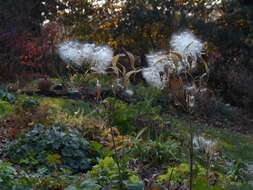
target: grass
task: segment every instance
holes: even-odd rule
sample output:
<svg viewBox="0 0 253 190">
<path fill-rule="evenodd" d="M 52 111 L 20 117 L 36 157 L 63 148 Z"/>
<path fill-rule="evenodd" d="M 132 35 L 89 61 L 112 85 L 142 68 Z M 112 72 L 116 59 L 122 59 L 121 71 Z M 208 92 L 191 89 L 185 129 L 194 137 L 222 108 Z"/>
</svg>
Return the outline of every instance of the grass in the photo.
<svg viewBox="0 0 253 190">
<path fill-rule="evenodd" d="M 95 108 L 94 104 L 90 103 L 91 102 L 86 102 L 79 100 L 75 100 L 60 98 L 49 97 L 37 96 L 30 96 L 22 95 L 18 97 L 18 102 L 22 102 L 25 98 L 29 98 L 33 99 L 37 101 L 42 105 L 48 105 L 51 109 L 65 111 L 71 114 L 72 112 L 73 114 L 77 111 L 81 111 L 85 114 L 91 112 L 89 111 Z"/>
<path fill-rule="evenodd" d="M 237 160 L 241 160 L 248 163 L 252 163 L 253 165 L 253 136 L 243 134 L 238 132 L 234 132 L 224 129 L 220 129 L 211 127 L 198 124 L 193 124 L 193 126 L 195 130 L 195 134 L 202 135 L 210 138 L 211 139 L 218 141 L 218 148 L 224 152 L 226 154 L 233 159 Z M 185 120 L 177 119 L 171 119 L 172 125 L 175 131 L 185 136 L 188 134 L 187 129 L 188 124 Z"/>
</svg>

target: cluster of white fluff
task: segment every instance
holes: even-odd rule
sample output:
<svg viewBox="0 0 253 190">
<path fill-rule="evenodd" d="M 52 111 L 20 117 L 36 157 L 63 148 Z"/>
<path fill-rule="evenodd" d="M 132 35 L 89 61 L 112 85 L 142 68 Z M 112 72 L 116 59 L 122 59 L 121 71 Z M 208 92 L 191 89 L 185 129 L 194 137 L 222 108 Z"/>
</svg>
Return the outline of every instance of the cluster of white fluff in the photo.
<svg viewBox="0 0 253 190">
<path fill-rule="evenodd" d="M 172 51 L 174 51 L 178 53 L 184 58 L 191 57 L 192 59 L 192 67 L 194 68 L 196 65 L 197 59 L 201 54 L 204 46 L 202 42 L 198 39 L 197 39 L 193 33 L 188 31 L 185 31 L 180 33 L 172 35 L 171 42 L 170 40 L 170 45 L 172 49 Z"/>
<path fill-rule="evenodd" d="M 170 64 L 170 61 L 168 60 L 168 56 L 165 51 L 160 51 L 158 52 L 152 52 L 146 55 L 146 59 L 149 66 L 150 67 L 156 68 L 157 71 L 160 72 L 164 71 L 164 65 L 166 64 Z"/>
<path fill-rule="evenodd" d="M 199 151 L 207 153 L 211 155 L 212 154 L 215 152 L 215 147 L 217 146 L 217 142 L 215 141 L 213 141 L 202 136 L 195 136 L 193 139 L 193 144 L 196 150 Z"/>
<path fill-rule="evenodd" d="M 195 37 L 193 33 L 189 31 L 184 31 L 184 32 L 173 34 L 170 42 L 171 50 L 179 54 L 180 54 L 183 59 L 182 60 L 177 62 L 176 64 L 172 61 L 171 54 L 166 53 L 165 51 L 153 52 L 146 55 L 146 59 L 148 63 L 148 67 L 144 69 L 143 68 L 142 74 L 145 79 L 149 84 L 158 88 L 162 88 L 164 85 L 163 80 L 160 76 L 160 72 L 165 73 L 165 64 L 167 67 L 167 71 L 169 74 L 175 72 L 180 73 L 187 68 L 193 69 L 196 65 L 197 61 L 197 58 L 201 55 L 203 48 L 203 43 Z M 187 59 L 189 56 L 192 60 L 191 65 L 189 65 Z"/>
<path fill-rule="evenodd" d="M 80 43 L 75 41 L 68 41 L 62 43 L 58 45 L 58 53 L 61 59 L 67 63 L 74 64 L 78 66 L 82 66 L 84 64 L 91 64 L 91 69 L 98 73 L 104 73 L 105 71 L 111 63 L 111 62 L 113 58 L 113 53 L 112 49 L 108 46 L 98 46 L 94 44 L 85 43 L 85 44 Z"/>
<path fill-rule="evenodd" d="M 111 63 L 113 58 L 113 53 L 112 49 L 108 46 L 96 46 L 92 55 L 93 55 L 91 61 L 93 63 L 94 63 L 91 69 L 98 73 L 105 72 L 105 71 Z"/>
<path fill-rule="evenodd" d="M 142 71 L 142 75 L 148 84 L 160 89 L 164 87 L 164 80 L 161 78 L 160 73 L 165 73 L 165 68 L 164 70 L 165 65 L 167 65 L 170 72 L 173 72 L 176 68 L 172 61 L 168 55 L 165 51 L 161 51 L 157 52 L 152 52 L 146 55 L 146 59 L 148 63 L 148 67 L 143 69 Z"/>
<path fill-rule="evenodd" d="M 152 52 L 146 55 L 146 59 L 149 67 L 145 68 L 142 70 L 142 74 L 145 79 L 147 82 L 148 83 L 153 86 L 160 89 L 161 88 L 164 86 L 162 80 L 160 76 L 160 72 L 164 72 L 164 67 L 166 64 L 170 64 L 170 62 L 168 59 L 168 57 L 164 51 L 159 51 L 161 52 Z"/>
<path fill-rule="evenodd" d="M 155 87 L 160 89 L 161 88 L 163 87 L 163 83 L 162 82 L 159 71 L 157 71 L 155 67 L 147 67 L 142 70 L 142 75 L 145 79 L 147 83 Z"/>
</svg>

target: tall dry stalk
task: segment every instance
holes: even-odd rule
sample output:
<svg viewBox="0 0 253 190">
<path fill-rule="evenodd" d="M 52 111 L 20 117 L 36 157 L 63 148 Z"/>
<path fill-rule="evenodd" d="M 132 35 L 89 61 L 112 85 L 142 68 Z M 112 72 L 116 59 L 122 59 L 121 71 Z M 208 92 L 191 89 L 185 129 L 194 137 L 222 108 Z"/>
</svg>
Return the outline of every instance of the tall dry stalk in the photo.
<svg viewBox="0 0 253 190">
<path fill-rule="evenodd" d="M 114 111 L 115 113 L 115 103 L 113 102 L 107 101 L 109 100 L 104 100 L 103 103 L 105 106 L 107 113 L 107 124 L 109 127 L 111 133 L 113 146 L 113 150 L 115 155 L 115 161 L 117 166 L 118 172 L 120 179 L 120 185 L 119 183 L 120 190 L 124 190 L 123 178 L 123 174 L 121 168 L 119 154 L 117 150 L 116 144 L 115 141 L 114 131 L 112 125 L 112 117 L 111 115 Z"/>
<path fill-rule="evenodd" d="M 208 69 L 207 64 L 203 61 L 206 72 L 200 76 L 194 77 L 193 76 L 191 72 L 193 70 L 189 69 L 185 69 L 185 71 L 184 72 L 179 74 L 175 72 L 176 73 L 170 73 L 165 70 L 166 84 L 167 90 L 171 93 L 174 99 L 175 104 L 179 105 L 186 113 L 188 117 L 189 127 L 189 168 L 190 172 L 189 181 L 189 186 L 190 190 L 194 189 L 193 188 L 194 172 L 193 174 L 194 160 L 194 153 L 193 146 L 194 130 L 192 124 L 192 116 L 196 107 L 197 106 L 195 102 L 198 96 L 201 95 L 202 83 L 203 79 L 208 73 Z M 173 60 L 173 64 L 177 65 L 179 60 L 180 61 L 186 62 L 185 65 L 191 65 L 188 61 L 188 59 L 184 59 L 179 55 L 173 53 L 173 56 L 177 56 L 177 59 L 171 59 Z M 169 67 L 165 65 L 165 69 Z M 198 87 L 197 85 L 198 82 Z"/>
</svg>

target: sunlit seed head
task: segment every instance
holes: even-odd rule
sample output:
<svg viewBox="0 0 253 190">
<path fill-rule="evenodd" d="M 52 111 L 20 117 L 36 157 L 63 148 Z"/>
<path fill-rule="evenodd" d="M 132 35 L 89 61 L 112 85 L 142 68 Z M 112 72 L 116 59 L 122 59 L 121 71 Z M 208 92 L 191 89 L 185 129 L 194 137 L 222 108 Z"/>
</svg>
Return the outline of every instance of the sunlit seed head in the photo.
<svg viewBox="0 0 253 190">
<path fill-rule="evenodd" d="M 146 82 L 152 86 L 157 87 L 155 88 L 161 89 L 163 85 L 160 75 L 159 71 L 157 71 L 155 67 L 149 67 L 142 70 L 142 75 L 146 81 Z"/>
<path fill-rule="evenodd" d="M 170 42 L 170 46 L 172 50 L 180 54 L 181 56 L 186 57 L 191 57 L 193 61 L 193 63 L 196 63 L 197 58 L 201 55 L 204 46 L 202 42 L 198 39 L 196 37 L 192 32 L 188 31 L 184 31 L 182 32 L 173 34 Z M 191 66 L 194 67 L 195 65 Z"/>
<path fill-rule="evenodd" d="M 92 60 L 94 52 L 94 50 L 96 46 L 95 44 L 90 44 L 86 43 L 88 44 L 82 44 L 82 46 L 80 48 L 81 53 L 84 58 L 85 63 L 86 62 L 90 62 Z"/>
<path fill-rule="evenodd" d="M 146 55 L 146 59 L 148 63 L 149 67 L 154 67 L 158 70 L 156 71 L 164 71 L 164 65 L 167 64 L 171 64 L 171 63 L 165 51 L 160 51 L 158 52 L 152 52 Z"/>
<path fill-rule="evenodd" d="M 108 67 L 111 63 L 113 58 L 113 53 L 112 49 L 108 46 L 99 46 L 95 48 L 94 51 L 92 59 L 92 63 L 93 63 L 92 69 L 98 73 L 104 73 Z"/>
<path fill-rule="evenodd" d="M 164 81 L 165 80 L 161 79 L 160 73 L 172 73 L 175 68 L 175 67 L 170 59 L 170 58 L 166 52 L 164 51 L 161 51 L 157 52 L 152 52 L 146 55 L 146 59 L 148 63 L 148 67 L 142 70 L 142 74 L 147 83 L 150 84 L 150 85 L 160 89 L 163 88 Z M 169 69 L 165 71 L 165 68 L 167 68 Z"/>
<path fill-rule="evenodd" d="M 88 44 L 90 43 L 83 44 L 73 41 L 68 41 L 62 43 L 58 45 L 58 53 L 60 57 L 64 62 L 81 66 L 84 64 L 92 64 L 92 65 L 91 69 L 98 73 L 104 73 L 108 66 L 110 65 L 113 58 L 113 53 L 112 49 L 108 46 L 97 46 L 94 44 Z"/>
<path fill-rule="evenodd" d="M 84 58 L 81 52 L 81 48 L 80 50 L 81 44 L 79 42 L 71 41 L 66 41 L 68 42 L 64 42 L 58 45 L 58 53 L 60 57 L 64 62 L 74 64 L 81 66 L 83 64 Z"/>
</svg>

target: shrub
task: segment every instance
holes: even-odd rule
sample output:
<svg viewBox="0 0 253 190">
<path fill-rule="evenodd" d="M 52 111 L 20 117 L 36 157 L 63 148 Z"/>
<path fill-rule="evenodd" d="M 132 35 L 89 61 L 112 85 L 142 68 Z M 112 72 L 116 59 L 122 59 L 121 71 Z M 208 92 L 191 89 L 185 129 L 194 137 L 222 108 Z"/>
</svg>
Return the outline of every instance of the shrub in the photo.
<svg viewBox="0 0 253 190">
<path fill-rule="evenodd" d="M 47 167 L 52 169 L 52 165 L 55 166 L 54 169 L 62 168 L 71 170 L 74 172 L 86 171 L 92 167 L 93 160 L 92 159 L 96 154 L 91 150 L 88 142 L 83 138 L 79 137 L 77 133 L 71 132 L 66 132 L 59 126 L 54 126 L 50 129 L 46 129 L 41 125 L 36 125 L 32 131 L 28 133 L 24 136 L 12 142 L 7 143 L 4 149 L 4 155 L 9 158 L 12 162 L 20 164 L 29 167 L 30 169 L 34 169 L 39 166 L 45 165 Z"/>
<path fill-rule="evenodd" d="M 153 141 L 149 141 L 145 143 L 141 142 L 135 142 L 131 148 L 130 149 L 130 153 L 136 158 L 145 163 L 150 163 L 150 162 L 154 164 L 158 163 L 159 165 L 163 164 L 174 165 L 174 164 L 179 162 L 184 156 L 183 152 L 180 148 L 179 144 L 173 141 L 168 141 L 164 143 L 162 143 L 157 141 Z"/>
<path fill-rule="evenodd" d="M 202 167 L 199 165 L 195 165 L 193 168 L 193 173 L 195 177 L 194 180 L 194 189 L 197 190 L 207 189 L 208 190 L 224 190 L 223 186 L 228 182 L 230 182 L 225 177 L 218 173 L 209 173 L 209 175 L 207 175 L 207 170 L 206 170 Z M 178 166 L 179 167 L 169 168 L 165 174 L 158 177 L 158 181 L 161 182 L 168 182 L 176 189 L 180 189 L 189 183 L 190 168 L 188 164 L 183 163 Z"/>
<path fill-rule="evenodd" d="M 110 102 L 110 109 L 106 109 L 107 116 L 108 116 L 111 123 L 109 124 L 113 126 L 113 127 L 116 126 L 120 131 L 123 135 L 135 132 L 137 132 L 137 129 L 135 125 L 136 121 L 138 117 L 143 116 L 146 118 L 152 119 L 152 118 L 156 117 L 160 110 L 160 107 L 156 106 L 156 107 L 151 106 L 151 101 L 147 100 L 141 101 L 135 104 L 128 104 L 116 99 L 112 98 L 111 98 L 106 99 Z"/>
<path fill-rule="evenodd" d="M 233 61 L 239 58 L 234 58 L 232 61 L 232 57 L 238 53 L 233 53 L 233 55 L 228 55 L 227 59 L 222 58 L 216 61 L 210 73 L 210 86 L 218 92 L 219 92 L 218 96 L 219 95 L 223 97 L 225 101 L 235 106 L 245 108 L 252 112 L 253 98 L 252 84 L 253 80 L 252 70 L 249 66 L 253 63 L 248 62 L 250 61 L 240 62 L 239 59 L 238 62 Z M 242 59 L 249 59 L 250 55 L 244 55 Z M 242 49 L 239 46 L 238 49 Z"/>
<path fill-rule="evenodd" d="M 32 181 L 27 178 L 24 174 L 25 174 L 23 171 L 18 173 L 16 169 L 8 162 L 4 162 L 0 160 L 0 189 L 3 190 L 22 190 L 32 190 L 31 185 Z"/>
<path fill-rule="evenodd" d="M 49 123 L 48 117 L 49 113 L 49 107 L 46 105 L 40 106 L 38 102 L 35 100 L 28 98 L 24 99 L 20 104 L 13 106 L 13 109 L 10 104 L 9 106 L 5 103 L 3 108 L 4 110 L 5 115 L 3 115 L 5 120 L 0 121 L 0 129 L 1 127 L 0 134 L 1 136 L 12 140 L 21 135 L 25 132 L 30 131 L 33 127 L 35 125 L 39 123 L 41 123 L 45 124 Z M 8 115 L 10 117 L 4 117 Z M 1 107 L 0 110 L 1 112 Z"/>
<path fill-rule="evenodd" d="M 15 95 L 12 94 L 7 91 L 7 90 L 0 88 L 0 100 L 2 100 L 6 101 L 10 103 L 14 103 L 16 99 Z"/>
<path fill-rule="evenodd" d="M 22 104 L 22 107 L 24 111 L 29 111 L 27 110 L 35 111 L 35 109 L 39 106 L 39 102 L 35 100 L 28 98 L 24 99 L 24 100 Z"/>
<path fill-rule="evenodd" d="M 10 189 L 11 185 L 12 187 L 13 182 L 12 182 L 16 174 L 16 170 L 12 167 L 10 163 L 6 162 L 0 161 L 0 188 L 5 190 Z"/>
<path fill-rule="evenodd" d="M 102 188 L 109 189 L 118 189 L 119 187 L 120 177 L 118 173 L 118 169 L 116 163 L 113 159 L 112 157 L 106 157 L 106 158 L 102 160 L 96 165 L 85 175 L 85 179 L 81 183 L 72 185 L 67 188 L 66 190 L 98 190 Z M 141 189 L 140 190 L 144 189 L 143 185 L 136 174 L 133 172 L 129 170 L 125 169 L 123 175 L 123 180 L 128 190 L 135 188 L 137 190 Z"/>
<path fill-rule="evenodd" d="M 14 110 L 10 103 L 9 103 L 5 101 L 1 101 L 0 99 L 0 118 L 5 117 L 7 115 L 8 115 L 14 111 Z"/>
</svg>

